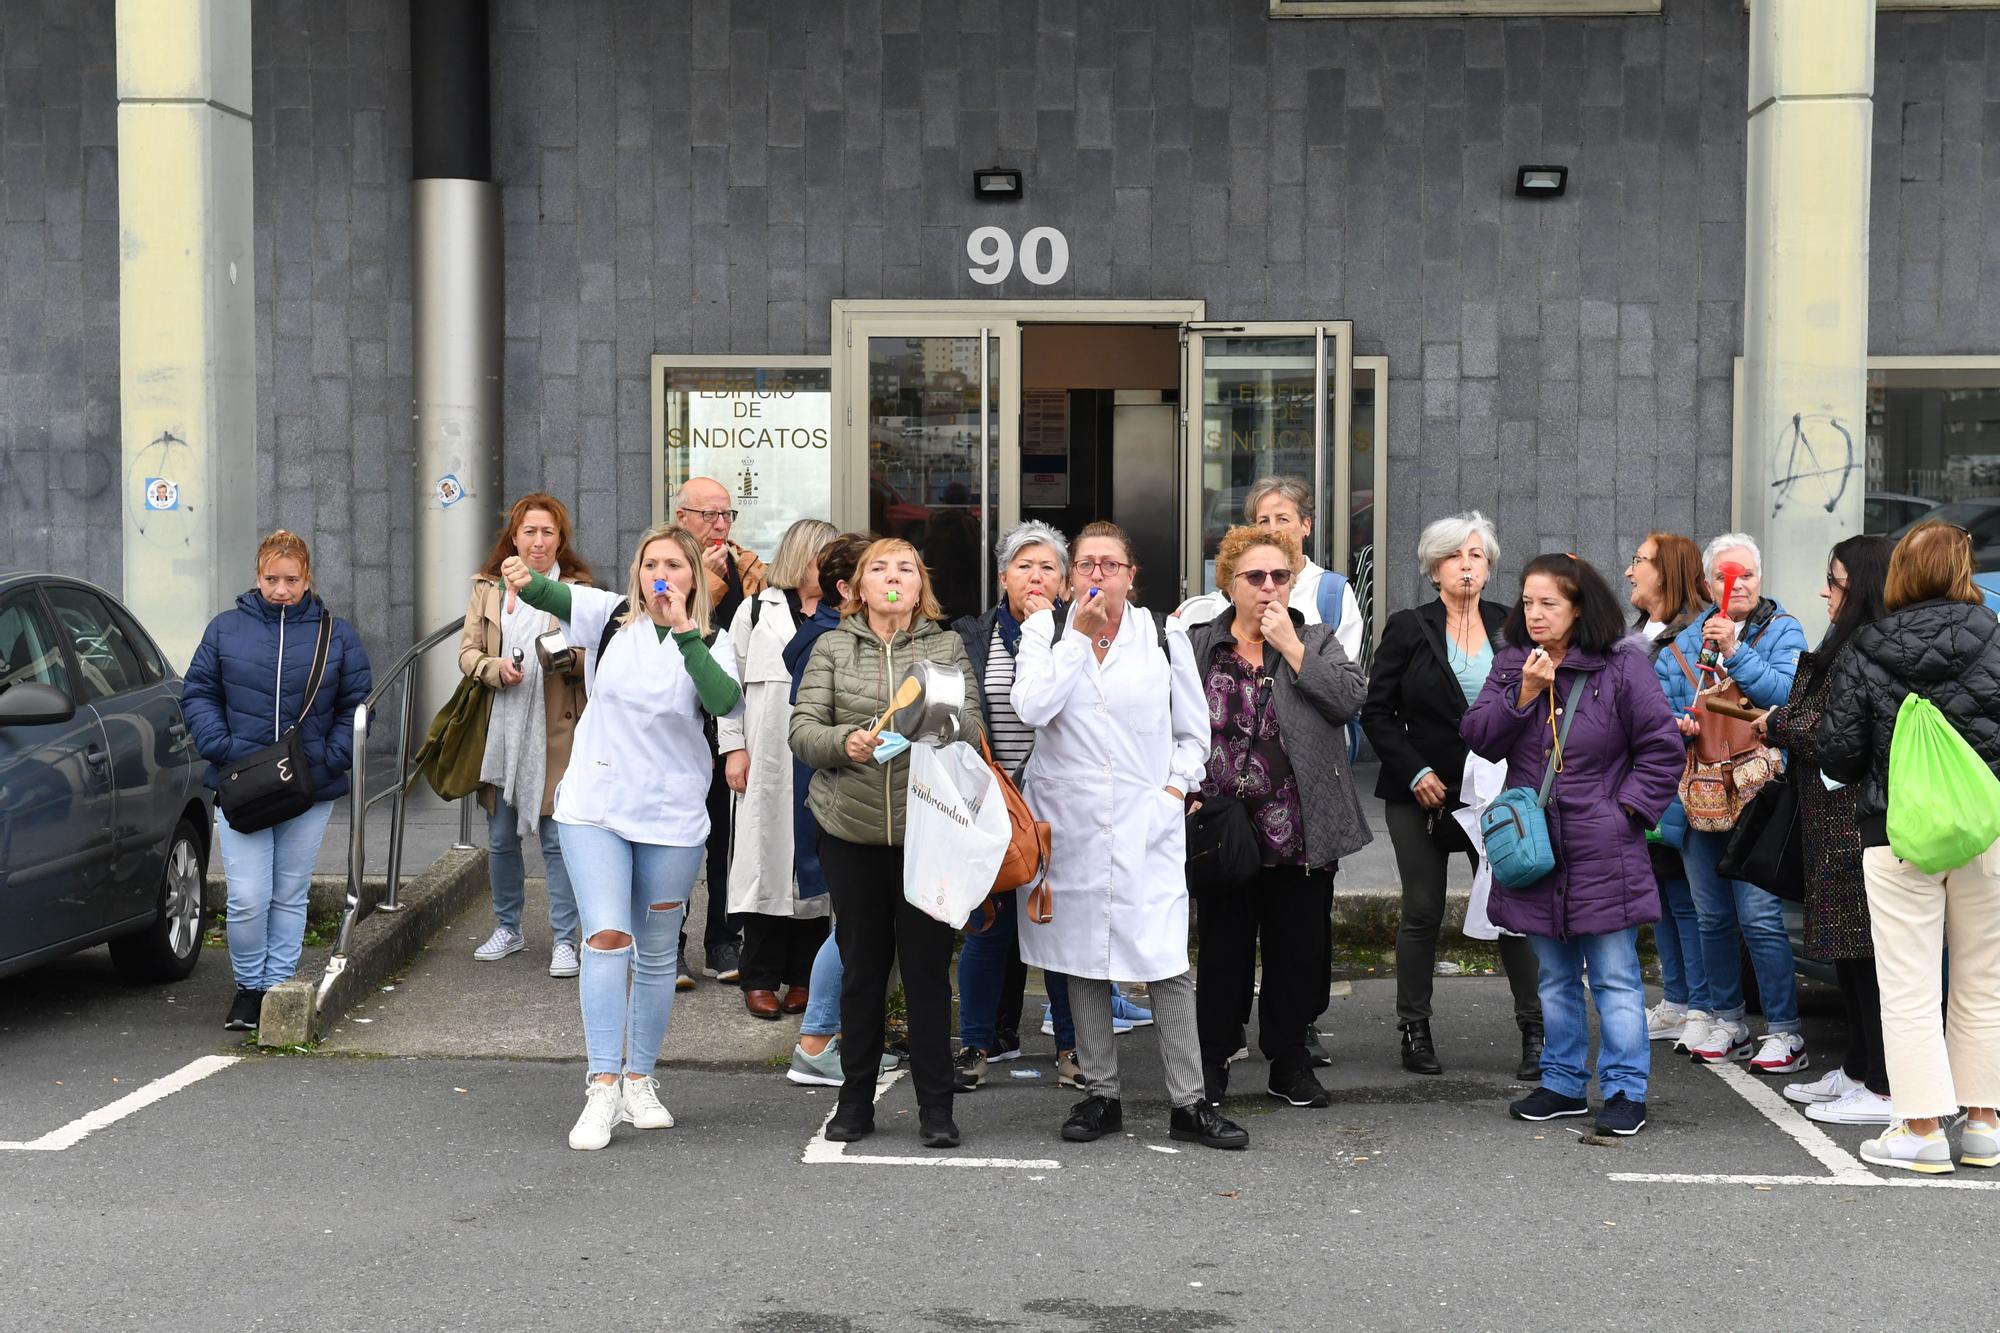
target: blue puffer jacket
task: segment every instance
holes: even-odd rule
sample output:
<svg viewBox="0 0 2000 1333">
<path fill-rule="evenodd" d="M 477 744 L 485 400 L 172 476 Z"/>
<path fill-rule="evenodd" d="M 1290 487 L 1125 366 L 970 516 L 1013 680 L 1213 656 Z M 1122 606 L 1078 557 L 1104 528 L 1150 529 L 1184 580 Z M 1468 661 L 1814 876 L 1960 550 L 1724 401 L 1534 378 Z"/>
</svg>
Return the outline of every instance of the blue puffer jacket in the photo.
<svg viewBox="0 0 2000 1333">
<path fill-rule="evenodd" d="M 1755 706 L 1767 709 L 1783 705 L 1789 699 L 1799 656 L 1807 648 L 1801 623 L 1772 599 L 1761 599 L 1740 629 L 1738 648 L 1721 666 Z M 1685 713 L 1694 702 L 1695 688 L 1672 651 L 1663 649 L 1654 659 L 1654 669 L 1677 716 Z M 1694 666 L 1700 654 L 1703 627 L 1716 611 L 1711 606 L 1673 640 L 1690 666 Z"/>
<path fill-rule="evenodd" d="M 298 606 L 271 605 L 254 588 L 208 625 L 185 676 L 182 707 L 199 754 L 210 763 L 205 785 L 216 788 L 218 769 L 275 743 L 278 734 L 296 720 L 304 699 L 321 619 L 329 612 L 316 595 Z M 334 799 L 349 792 L 354 710 L 372 688 L 371 669 L 359 637 L 348 621 L 335 618 L 322 685 L 301 731 L 316 800 Z"/>
</svg>

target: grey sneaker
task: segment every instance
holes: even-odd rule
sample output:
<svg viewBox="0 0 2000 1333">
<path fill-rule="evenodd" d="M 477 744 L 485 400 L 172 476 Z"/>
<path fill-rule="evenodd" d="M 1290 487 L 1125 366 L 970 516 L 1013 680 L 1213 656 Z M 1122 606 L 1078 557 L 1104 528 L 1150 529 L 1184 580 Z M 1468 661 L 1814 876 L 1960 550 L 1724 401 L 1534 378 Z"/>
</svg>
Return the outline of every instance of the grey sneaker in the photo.
<svg viewBox="0 0 2000 1333">
<path fill-rule="evenodd" d="M 475 960 L 483 962 L 498 960 L 525 949 L 525 941 L 520 933 L 503 926 L 498 926 L 486 941 L 473 952 Z"/>
<path fill-rule="evenodd" d="M 1084 1082 L 1076 1050 L 1058 1051 L 1056 1059 L 1059 1087 L 1083 1088 Z"/>
<path fill-rule="evenodd" d="M 1973 1121 L 1968 1117 L 1963 1121 L 1960 1142 L 1960 1163 L 1967 1166 L 1988 1167 L 2000 1166 L 2000 1127 L 1993 1124 Z"/>
<path fill-rule="evenodd" d="M 734 940 L 719 945 L 706 955 L 703 975 L 726 983 L 740 981 L 740 947 Z"/>
<path fill-rule="evenodd" d="M 556 943 L 553 949 L 548 971 L 551 978 L 576 978 L 580 972 L 580 960 L 575 945 L 566 939 Z"/>
<path fill-rule="evenodd" d="M 786 1077 L 792 1083 L 804 1086 L 841 1087 L 844 1081 L 839 1038 L 835 1037 L 819 1055 L 808 1055 L 801 1046 L 795 1044 Z"/>
<path fill-rule="evenodd" d="M 971 1047 L 964 1047 L 957 1053 L 954 1063 L 955 1089 L 962 1093 L 973 1091 L 981 1085 L 988 1065 L 987 1052 Z"/>
<path fill-rule="evenodd" d="M 1863 1161 L 1879 1166 L 1890 1167 L 1925 1174 L 1946 1174 L 1954 1171 L 1949 1140 L 1940 1129 L 1925 1135 L 1919 1135 L 1910 1130 L 1905 1122 L 1897 1121 L 1877 1138 L 1866 1140 L 1861 1144 L 1859 1154 Z"/>
</svg>

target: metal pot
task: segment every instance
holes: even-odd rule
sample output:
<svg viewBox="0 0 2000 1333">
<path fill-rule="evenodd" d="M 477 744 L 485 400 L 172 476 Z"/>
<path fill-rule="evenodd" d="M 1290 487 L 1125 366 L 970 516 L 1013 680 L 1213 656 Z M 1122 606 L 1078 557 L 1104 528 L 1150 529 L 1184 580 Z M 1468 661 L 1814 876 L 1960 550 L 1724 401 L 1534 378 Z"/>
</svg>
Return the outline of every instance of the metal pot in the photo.
<svg viewBox="0 0 2000 1333">
<path fill-rule="evenodd" d="M 536 636 L 535 648 L 538 661 L 545 672 L 559 675 L 573 679 L 581 669 L 580 651 L 569 643 L 561 629 L 553 629 Z"/>
<path fill-rule="evenodd" d="M 929 662 L 919 662 L 908 668 L 897 681 L 898 688 L 903 680 L 914 678 L 920 683 L 920 693 L 914 702 L 893 714 L 891 728 L 913 742 L 947 744 L 959 739 L 964 732 L 963 711 L 968 700 L 964 673 L 957 668 Z"/>
</svg>

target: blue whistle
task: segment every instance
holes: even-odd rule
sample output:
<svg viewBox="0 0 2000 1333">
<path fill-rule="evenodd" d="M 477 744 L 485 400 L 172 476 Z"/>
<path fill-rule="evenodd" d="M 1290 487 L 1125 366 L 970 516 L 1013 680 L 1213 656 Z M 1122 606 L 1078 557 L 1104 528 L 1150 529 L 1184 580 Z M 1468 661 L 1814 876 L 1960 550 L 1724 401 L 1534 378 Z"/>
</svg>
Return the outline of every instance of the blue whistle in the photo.
<svg viewBox="0 0 2000 1333">
<path fill-rule="evenodd" d="M 667 590 L 668 585 L 666 580 L 662 579 L 656 579 L 653 583 L 653 591 L 657 594 L 664 594 Z"/>
<path fill-rule="evenodd" d="M 1101 589 L 1097 587 L 1091 587 L 1088 593 L 1088 597 L 1095 599 L 1099 594 Z"/>
</svg>

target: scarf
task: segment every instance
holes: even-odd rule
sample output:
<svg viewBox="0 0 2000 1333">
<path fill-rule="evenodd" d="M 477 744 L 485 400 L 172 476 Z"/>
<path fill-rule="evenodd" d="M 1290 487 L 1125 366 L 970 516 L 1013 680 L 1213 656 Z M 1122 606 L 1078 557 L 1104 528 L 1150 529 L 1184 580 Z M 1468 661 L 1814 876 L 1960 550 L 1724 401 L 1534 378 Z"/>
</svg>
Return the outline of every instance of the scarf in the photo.
<svg viewBox="0 0 2000 1333">
<path fill-rule="evenodd" d="M 544 676 L 533 641 L 549 627 L 550 617 L 517 597 L 513 611 L 507 609 L 507 593 L 501 589 L 501 642 L 499 657 L 510 663 L 515 651 L 520 650 L 522 679 L 517 685 L 496 691 L 491 700 L 486 743 L 479 779 L 496 787 L 500 798 L 516 810 L 518 830 L 526 837 L 537 837 L 545 789 L 547 756 L 546 713 L 542 687 Z M 562 579 L 559 567 L 552 566 L 547 576 L 556 581 Z"/>
</svg>

